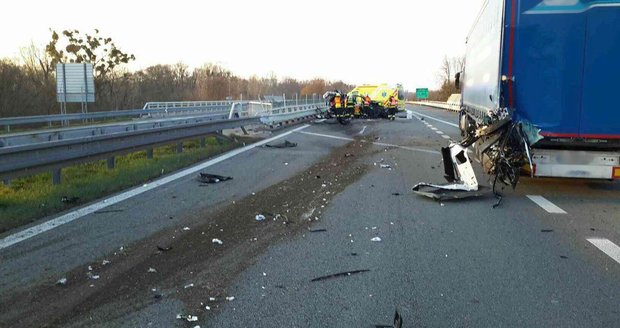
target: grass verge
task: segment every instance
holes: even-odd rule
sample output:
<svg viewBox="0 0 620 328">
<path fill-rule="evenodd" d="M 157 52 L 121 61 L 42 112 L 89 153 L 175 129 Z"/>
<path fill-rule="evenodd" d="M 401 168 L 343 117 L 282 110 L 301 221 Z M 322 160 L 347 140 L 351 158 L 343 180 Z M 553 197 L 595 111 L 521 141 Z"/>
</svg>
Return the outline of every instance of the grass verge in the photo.
<svg viewBox="0 0 620 328">
<path fill-rule="evenodd" d="M 238 143 L 228 139 L 218 138 L 212 136 L 206 138 L 206 147 L 201 148 L 198 140 L 184 142 L 184 152 L 177 155 L 175 145 L 158 147 L 154 149 L 153 159 L 147 159 L 145 151 L 138 152 L 116 157 L 116 168 L 109 171 L 105 160 L 72 166 L 63 169 L 62 176 L 62 184 L 54 186 L 51 180 L 51 173 L 46 173 L 13 180 L 10 185 L 4 185 L 0 183 L 0 233 L 32 222 L 43 217 L 89 202 L 118 191 L 141 184 L 153 179 L 177 170 L 218 154 L 237 147 Z M 68 204 L 61 201 L 63 196 L 74 197 L 80 197 L 75 203 Z"/>
</svg>

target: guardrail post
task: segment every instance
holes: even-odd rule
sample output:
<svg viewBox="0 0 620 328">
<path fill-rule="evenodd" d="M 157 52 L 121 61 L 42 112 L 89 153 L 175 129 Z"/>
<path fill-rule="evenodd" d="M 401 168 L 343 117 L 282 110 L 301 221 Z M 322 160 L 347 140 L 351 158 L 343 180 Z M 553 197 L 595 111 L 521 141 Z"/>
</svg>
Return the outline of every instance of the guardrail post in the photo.
<svg viewBox="0 0 620 328">
<path fill-rule="evenodd" d="M 206 139 L 207 138 L 204 137 L 200 138 L 200 146 L 201 148 L 205 148 L 206 146 Z"/>
<path fill-rule="evenodd" d="M 52 181 L 53 185 L 57 185 L 61 184 L 61 168 L 57 168 L 59 169 L 54 169 L 52 172 Z"/>
<path fill-rule="evenodd" d="M 146 150 L 146 155 L 147 159 L 153 159 L 153 148 L 150 148 Z"/>
<path fill-rule="evenodd" d="M 114 169 L 115 167 L 115 157 L 113 156 L 107 158 L 107 168 L 110 169 Z"/>
<path fill-rule="evenodd" d="M 178 142 L 176 145 L 176 152 L 178 153 L 182 153 L 183 151 L 183 142 Z"/>
</svg>

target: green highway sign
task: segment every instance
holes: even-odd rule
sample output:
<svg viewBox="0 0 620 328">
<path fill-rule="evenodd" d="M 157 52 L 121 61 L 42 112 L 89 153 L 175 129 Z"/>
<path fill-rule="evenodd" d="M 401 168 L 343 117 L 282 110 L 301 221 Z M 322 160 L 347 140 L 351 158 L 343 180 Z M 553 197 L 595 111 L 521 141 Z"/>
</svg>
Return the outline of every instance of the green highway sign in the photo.
<svg viewBox="0 0 620 328">
<path fill-rule="evenodd" d="M 429 91 L 428 88 L 417 88 L 416 91 L 416 98 L 419 99 L 428 99 L 429 95 Z"/>
</svg>

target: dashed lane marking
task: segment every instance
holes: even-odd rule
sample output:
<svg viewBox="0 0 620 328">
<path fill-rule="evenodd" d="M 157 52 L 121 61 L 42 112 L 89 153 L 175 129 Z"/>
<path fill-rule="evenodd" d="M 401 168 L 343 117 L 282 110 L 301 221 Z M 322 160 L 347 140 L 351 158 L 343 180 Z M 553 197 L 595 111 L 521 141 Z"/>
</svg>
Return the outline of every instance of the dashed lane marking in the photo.
<svg viewBox="0 0 620 328">
<path fill-rule="evenodd" d="M 567 214 L 566 212 L 545 198 L 541 196 L 537 195 L 527 195 L 528 198 L 535 203 L 541 207 L 549 213 L 556 214 Z"/>
<path fill-rule="evenodd" d="M 604 238 L 588 238 L 587 240 L 610 257 L 616 262 L 620 263 L 620 247 L 609 240 Z"/>
<path fill-rule="evenodd" d="M 427 118 L 441 123 L 446 124 L 453 127 L 458 128 L 458 125 L 453 123 L 449 122 L 439 119 L 433 117 L 428 115 L 422 114 L 416 111 L 411 111 L 414 113 L 420 116 L 426 117 Z"/>
</svg>

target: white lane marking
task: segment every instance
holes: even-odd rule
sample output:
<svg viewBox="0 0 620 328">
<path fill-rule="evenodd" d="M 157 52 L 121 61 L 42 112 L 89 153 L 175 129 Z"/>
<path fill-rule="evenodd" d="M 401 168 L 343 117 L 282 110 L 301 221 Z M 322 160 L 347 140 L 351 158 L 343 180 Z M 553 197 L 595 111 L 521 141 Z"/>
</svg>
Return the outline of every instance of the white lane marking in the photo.
<svg viewBox="0 0 620 328">
<path fill-rule="evenodd" d="M 442 137 L 446 139 L 450 139 L 451 137 L 447 135 L 442 135 Z"/>
<path fill-rule="evenodd" d="M 443 135 L 444 133 L 443 132 L 438 130 L 439 131 L 434 131 L 438 134 Z"/>
<path fill-rule="evenodd" d="M 363 134 L 367 127 L 368 126 L 364 126 L 360 132 L 359 133 L 361 136 Z"/>
<path fill-rule="evenodd" d="M 40 224 L 8 236 L 0 240 L 0 250 L 8 247 L 70 222 L 76 220 L 100 210 L 151 190 L 163 185 L 197 172 L 245 152 L 291 134 L 303 130 L 311 125 L 305 125 L 300 127 L 273 137 L 229 152 L 223 155 L 205 162 L 142 186 L 129 190 L 120 194 L 76 210 Z"/>
<path fill-rule="evenodd" d="M 410 147 L 378 142 L 374 142 L 371 144 L 378 146 L 386 147 L 390 147 L 402 149 L 416 152 L 429 153 L 427 154 L 441 155 L 441 153 L 437 151 L 430 150 Z M 356 139 L 350 138 L 337 136 L 325 134 L 316 133 L 304 131 L 300 131 L 299 133 L 302 134 L 322 137 L 340 140 L 350 141 L 354 141 Z M 368 141 L 362 140 L 360 142 L 366 142 Z"/>
<path fill-rule="evenodd" d="M 604 238 L 588 238 L 587 240 L 595 246 L 600 250 L 617 262 L 620 263 L 620 247 L 615 244 L 609 240 Z"/>
<path fill-rule="evenodd" d="M 310 135 L 323 137 L 341 140 L 350 141 L 354 141 L 354 139 L 352 138 L 343 137 L 331 135 L 316 133 L 304 131 L 300 132 L 299 133 L 307 135 Z"/>
<path fill-rule="evenodd" d="M 453 127 L 458 128 L 458 125 L 453 123 L 449 122 L 439 119 L 433 117 L 428 115 L 422 114 L 418 112 L 414 111 L 411 111 L 416 114 L 438 122 L 446 124 Z"/>
<path fill-rule="evenodd" d="M 438 129 L 434 127 L 431 127 L 429 126 L 432 130 L 437 131 Z"/>
<path fill-rule="evenodd" d="M 544 209 L 548 212 L 554 214 L 567 214 L 566 212 L 548 200 L 541 196 L 537 195 L 527 195 L 528 198 L 535 203 Z"/>
</svg>

